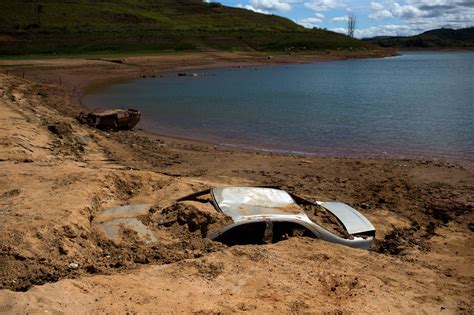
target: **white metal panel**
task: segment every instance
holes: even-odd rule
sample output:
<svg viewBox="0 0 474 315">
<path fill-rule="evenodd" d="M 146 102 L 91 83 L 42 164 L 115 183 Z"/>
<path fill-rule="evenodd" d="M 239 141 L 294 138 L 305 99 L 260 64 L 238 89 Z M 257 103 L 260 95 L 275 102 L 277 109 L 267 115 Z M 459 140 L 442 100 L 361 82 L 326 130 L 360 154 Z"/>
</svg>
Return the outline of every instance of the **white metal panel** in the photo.
<svg viewBox="0 0 474 315">
<path fill-rule="evenodd" d="M 329 211 L 337 217 L 344 226 L 348 233 L 352 235 L 360 233 L 367 232 L 375 231 L 375 227 L 371 223 L 371 222 L 355 209 L 351 207 L 346 204 L 339 202 L 318 202 L 317 203 Z"/>
<path fill-rule="evenodd" d="M 273 215 L 299 215 L 304 214 L 303 210 L 298 206 L 287 192 L 278 189 L 254 187 L 226 187 L 224 188 L 213 188 L 212 193 L 219 208 L 222 212 L 229 216 L 235 221 L 241 220 L 243 217 Z"/>
</svg>

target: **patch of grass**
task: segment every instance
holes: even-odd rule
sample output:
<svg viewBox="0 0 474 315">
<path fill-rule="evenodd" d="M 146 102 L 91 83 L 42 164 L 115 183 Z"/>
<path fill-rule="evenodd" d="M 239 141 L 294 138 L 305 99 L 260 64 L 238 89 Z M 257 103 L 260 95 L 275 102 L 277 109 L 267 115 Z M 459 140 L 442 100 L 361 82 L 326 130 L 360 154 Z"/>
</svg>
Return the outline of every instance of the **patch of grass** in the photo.
<svg viewBox="0 0 474 315">
<path fill-rule="evenodd" d="M 177 51 L 210 49 L 252 51 L 262 51 L 328 49 L 343 49 L 351 47 L 355 49 L 369 49 L 371 45 L 340 34 L 322 30 L 312 30 L 306 29 L 283 17 L 261 14 L 242 9 L 204 3 L 200 0 L 126 0 L 92 1 L 88 0 L 66 1 L 53 0 L 37 1 L 24 1 L 0 2 L 0 38 L 0 55 L 44 54 L 48 55 L 73 54 L 86 54 L 90 52 L 101 51 L 126 53 L 136 51 L 154 51 L 173 50 Z"/>
</svg>

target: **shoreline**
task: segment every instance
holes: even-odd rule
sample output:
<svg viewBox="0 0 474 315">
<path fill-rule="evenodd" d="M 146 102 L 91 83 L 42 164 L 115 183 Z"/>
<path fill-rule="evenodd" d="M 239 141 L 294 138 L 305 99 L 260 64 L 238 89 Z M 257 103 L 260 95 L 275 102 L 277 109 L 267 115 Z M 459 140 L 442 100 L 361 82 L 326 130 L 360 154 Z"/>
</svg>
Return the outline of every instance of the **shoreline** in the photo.
<svg viewBox="0 0 474 315">
<path fill-rule="evenodd" d="M 401 52 L 406 51 L 414 52 L 413 51 L 427 52 L 431 51 L 436 52 L 470 52 L 474 51 L 474 47 L 436 47 L 430 48 L 414 47 L 412 48 L 408 47 L 392 47 L 395 49 Z"/>
<path fill-rule="evenodd" d="M 315 152 L 300 150 L 288 150 L 261 146 L 243 143 L 235 144 L 216 142 L 202 138 L 189 138 L 185 136 L 173 135 L 151 131 L 139 128 L 135 131 L 139 134 L 149 137 L 162 139 L 168 141 L 182 142 L 183 144 L 200 145 L 230 151 L 253 153 L 257 153 L 295 157 L 337 158 L 355 160 L 371 160 L 404 161 L 412 161 L 440 163 L 450 165 L 450 164 L 459 165 L 467 168 L 474 169 L 474 159 L 467 157 L 439 155 L 435 156 L 430 153 L 421 154 L 421 152 L 415 153 L 411 155 L 404 153 L 377 153 L 364 154 L 337 152 L 330 151 L 322 152 L 323 151 Z"/>
<path fill-rule="evenodd" d="M 215 63 L 205 64 L 199 64 L 191 66 L 177 66 L 173 68 L 169 68 L 162 71 L 160 67 L 143 71 L 138 70 L 132 73 L 124 74 L 105 78 L 99 75 L 95 77 L 90 77 L 85 81 L 74 87 L 74 99 L 80 109 L 92 111 L 95 110 L 86 105 L 82 99 L 87 92 L 104 86 L 131 80 L 146 78 L 157 76 L 161 74 L 166 75 L 183 71 L 210 71 L 220 69 L 224 69 L 258 67 L 266 67 L 324 62 L 329 62 L 370 58 L 389 58 L 398 56 L 401 54 L 388 50 L 385 55 L 358 56 L 352 57 L 344 55 L 338 57 L 323 55 L 277 55 L 271 59 L 260 54 L 255 59 L 245 56 L 243 60 L 222 63 L 217 59 Z M 473 162 L 469 159 L 465 159 L 442 156 L 409 155 L 398 153 L 394 155 L 375 154 L 363 155 L 352 154 L 350 153 L 312 152 L 301 150 L 288 150 L 276 148 L 262 147 L 257 144 L 248 143 L 230 144 L 224 144 L 212 139 L 203 138 L 192 138 L 184 136 L 161 133 L 151 130 L 138 128 L 139 131 L 143 131 L 151 135 L 177 141 L 184 141 L 188 143 L 193 143 L 201 145 L 216 146 L 221 148 L 247 152 L 260 152 L 285 155 L 311 156 L 322 157 L 334 157 L 359 159 L 363 158 L 402 160 L 406 159 L 421 160 L 429 160 L 446 162 L 450 163 L 455 162 L 468 163 Z M 144 58 L 150 58 L 145 55 Z"/>
<path fill-rule="evenodd" d="M 473 170 L 456 164 L 428 161 L 282 155 L 265 152 L 233 150 L 190 141 L 172 139 L 141 131 L 104 132 L 79 123 L 72 117 L 80 110 L 72 92 L 78 83 L 89 80 L 94 75 L 139 74 L 148 64 L 144 60 L 140 67 L 110 65 L 106 62 L 88 61 L 59 64 L 38 63 L 27 69 L 16 68 L 16 76 L 0 74 L 0 200 L 2 212 L 0 243 L 0 313 L 73 312 L 79 310 L 89 313 L 114 312 L 120 313 L 175 312 L 233 313 L 244 311 L 259 313 L 284 312 L 360 312 L 376 314 L 394 312 L 409 313 L 419 308 L 428 313 L 473 313 L 472 280 L 474 276 L 470 263 L 474 258 L 472 250 L 474 219 L 472 192 L 474 188 Z M 176 203 L 179 198 L 209 188 L 224 186 L 276 186 L 309 200 L 340 201 L 355 207 L 376 226 L 375 243 L 370 252 L 299 236 L 273 244 L 228 247 L 209 240 L 205 235 L 217 215 L 202 202 Z M 128 230 L 122 231 L 126 237 L 119 243 L 112 242 L 97 231 L 96 224 L 104 209 L 128 204 L 150 204 L 153 208 L 138 219 L 156 234 L 158 240 L 152 244 L 141 242 Z M 25 80 L 20 74 L 26 69 Z"/>
<path fill-rule="evenodd" d="M 18 66 L 16 74 L 22 73 L 28 78 L 31 74 L 34 80 L 43 83 L 51 83 L 57 85 L 59 80 L 66 89 L 65 93 L 71 93 L 69 97 L 75 106 L 68 114 L 72 117 L 76 115 L 81 111 L 93 111 L 82 100 L 83 96 L 89 91 L 103 86 L 125 81 L 181 72 L 233 68 L 264 67 L 339 61 L 370 58 L 389 58 L 399 56 L 404 51 L 396 51 L 388 49 L 374 54 L 350 56 L 350 52 L 332 52 L 340 55 L 315 54 L 311 55 L 290 55 L 282 54 L 273 56 L 269 59 L 267 54 L 258 53 L 254 54 L 242 53 L 206 52 L 135 56 L 120 58 L 119 54 L 112 59 L 122 60 L 123 64 L 118 64 L 108 61 L 113 58 L 105 58 L 30 60 L 0 60 L 0 72 L 5 71 L 5 66 L 11 63 Z M 140 128 L 136 130 L 150 136 L 160 137 L 167 140 L 221 148 L 234 151 L 256 152 L 285 155 L 307 156 L 335 158 L 401 160 L 428 161 L 459 164 L 465 167 L 474 168 L 474 160 L 468 157 L 436 155 L 415 153 L 411 154 L 402 153 L 388 154 L 370 154 L 366 155 L 353 153 L 312 152 L 301 150 L 290 150 L 262 147 L 254 143 L 224 144 L 213 139 L 195 138 L 179 135 L 168 134 Z M 66 70 L 66 78 L 59 74 L 60 79 L 53 79 L 58 70 Z M 37 71 L 42 71 L 46 68 L 42 76 L 38 76 Z M 167 61 L 171 64 L 161 64 Z M 78 67 L 83 67 L 78 71 Z"/>
<path fill-rule="evenodd" d="M 115 64 L 109 62 L 110 58 L 60 59 L 36 60 L 0 60 L 0 72 L 9 73 L 12 66 L 18 69 L 11 72 L 15 75 L 28 78 L 31 74 L 34 80 L 42 83 L 57 84 L 61 82 L 60 86 L 65 85 L 70 99 L 76 106 L 78 111 L 94 110 L 82 102 L 83 95 L 91 90 L 106 85 L 155 75 L 175 73 L 181 71 L 189 71 L 233 68 L 262 67 L 340 61 L 354 59 L 395 57 L 399 55 L 397 51 L 389 49 L 381 49 L 370 53 L 352 56 L 350 52 L 343 52 L 333 51 L 331 55 L 326 54 L 292 55 L 280 54 L 270 58 L 268 54 L 260 53 L 249 54 L 242 53 L 209 52 L 187 53 L 174 53 L 152 56 L 128 56 L 121 59 L 119 54 L 112 59 L 120 59 L 126 66 L 129 62 L 136 69 L 126 69 L 122 71 L 115 66 L 111 75 L 96 70 L 95 67 L 104 68 Z M 171 140 L 192 142 L 214 146 L 222 146 L 224 145 L 201 139 L 195 139 L 158 133 L 153 131 L 144 130 L 145 132 Z M 54 80 L 55 75 L 51 73 L 63 68 L 72 72 L 73 77 L 65 80 L 58 73 L 58 79 Z M 85 61 L 86 77 L 73 76 L 78 66 L 75 62 Z M 186 63 L 186 56 L 195 59 L 195 55 L 209 58 L 210 62 Z M 169 66 L 158 65 L 162 58 L 169 59 L 174 63 Z M 39 76 L 36 72 L 44 69 L 49 69 L 45 76 Z M 148 58 L 152 61 L 151 69 L 145 65 Z M 245 151 L 254 151 L 246 149 L 241 149 Z"/>
<path fill-rule="evenodd" d="M 366 54 L 350 56 L 350 54 L 333 55 L 317 54 L 297 54 L 293 55 L 279 54 L 274 55 L 262 53 L 247 54 L 243 53 L 226 53 L 210 52 L 218 56 L 233 55 L 236 59 L 219 59 L 219 57 L 211 57 L 216 62 L 204 63 L 199 63 L 192 65 L 177 65 L 170 67 L 163 68 L 156 65 L 151 69 L 145 69 L 127 74 L 104 78 L 100 76 L 89 78 L 75 89 L 78 103 L 82 105 L 81 99 L 84 94 L 90 89 L 119 82 L 149 77 L 153 75 L 168 74 L 182 71 L 213 70 L 231 68 L 266 67 L 273 66 L 289 65 L 339 61 L 355 59 L 380 58 L 397 57 L 399 53 L 393 50 L 388 50 L 381 54 Z M 181 56 L 192 55 L 195 53 L 177 53 L 175 54 L 164 55 L 165 57 L 172 56 Z M 125 59 L 163 57 L 161 56 L 148 56 L 125 57 Z M 209 52 L 200 52 L 195 54 L 201 54 L 205 56 Z M 0 69 L 2 63 L 0 59 Z M 120 58 L 119 54 L 116 58 Z"/>
<path fill-rule="evenodd" d="M 146 126 L 142 127 L 138 126 L 138 130 L 164 138 L 171 140 L 191 142 L 198 144 L 212 146 L 217 146 L 225 149 L 240 150 L 247 152 L 267 152 L 275 154 L 306 156 L 351 158 L 356 159 L 372 158 L 377 159 L 406 160 L 417 160 L 421 161 L 428 160 L 452 163 L 458 163 L 464 165 L 474 165 L 474 160 L 472 156 L 468 154 L 458 154 L 454 155 L 442 154 L 434 154 L 430 152 L 416 151 L 406 152 L 402 150 L 398 150 L 391 152 L 385 152 L 389 149 L 372 150 L 375 152 L 369 153 L 365 153 L 364 149 L 356 150 L 345 149 L 331 150 L 320 148 L 313 148 L 300 146 L 299 148 L 284 148 L 241 140 L 234 143 L 226 143 L 225 139 L 208 136 L 194 136 L 174 133 L 170 130 L 160 132 Z M 212 70 L 242 68 L 267 67 L 324 62 L 344 61 L 348 58 L 336 58 L 323 59 L 318 56 L 306 59 L 306 56 L 301 56 L 295 60 L 287 60 L 274 62 L 265 60 L 261 63 L 237 63 L 200 65 L 187 68 L 183 70 L 179 67 L 162 71 L 151 70 L 146 74 L 116 77 L 105 79 L 92 79 L 81 88 L 76 94 L 76 98 L 81 107 L 88 110 L 93 111 L 98 108 L 108 109 L 114 106 L 105 106 L 94 108 L 84 102 L 83 98 L 88 93 L 106 86 L 133 80 L 156 77 L 162 75 L 166 76 L 175 75 L 181 71 L 189 72 L 194 71 L 201 71 L 212 72 Z M 400 55 L 392 55 L 379 58 L 392 58 Z M 304 57 L 303 61 L 300 57 Z"/>
</svg>

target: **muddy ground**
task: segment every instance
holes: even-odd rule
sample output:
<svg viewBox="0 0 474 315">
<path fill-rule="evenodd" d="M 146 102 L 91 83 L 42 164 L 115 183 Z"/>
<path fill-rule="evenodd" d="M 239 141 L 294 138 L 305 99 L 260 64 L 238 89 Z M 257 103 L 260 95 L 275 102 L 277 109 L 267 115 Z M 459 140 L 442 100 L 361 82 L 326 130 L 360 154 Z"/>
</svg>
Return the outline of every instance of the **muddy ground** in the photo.
<svg viewBox="0 0 474 315">
<path fill-rule="evenodd" d="M 94 60 L 0 62 L 0 150 L 0 211 L 2 215 L 0 245 L 0 312 L 7 313 L 50 311 L 55 312 L 195 312 L 199 313 L 270 312 L 291 313 L 318 312 L 466 313 L 473 313 L 473 278 L 474 180 L 472 162 L 337 158 L 307 156 L 293 156 L 231 150 L 203 143 L 168 138 L 141 131 L 103 132 L 80 124 L 73 118 L 81 109 L 77 101 L 77 94 L 92 81 L 124 76 L 137 76 L 154 64 L 154 72 L 214 66 L 243 66 L 263 61 L 240 56 L 215 54 L 207 59 L 200 54 L 134 59 L 124 65 Z M 275 244 L 228 247 L 205 238 L 211 230 L 225 220 L 200 203 L 175 203 L 176 199 L 196 191 L 222 185 L 275 185 L 308 199 L 343 201 L 358 209 L 371 220 L 377 229 L 376 242 L 370 251 L 349 248 L 298 236 Z M 94 221 L 104 208 L 133 203 L 149 203 L 152 207 L 140 220 L 152 228 L 159 241 L 152 243 L 145 242 L 132 231 L 126 231 L 122 242 L 109 241 L 94 228 Z M 61 86 L 54 79 L 61 72 Z"/>
</svg>

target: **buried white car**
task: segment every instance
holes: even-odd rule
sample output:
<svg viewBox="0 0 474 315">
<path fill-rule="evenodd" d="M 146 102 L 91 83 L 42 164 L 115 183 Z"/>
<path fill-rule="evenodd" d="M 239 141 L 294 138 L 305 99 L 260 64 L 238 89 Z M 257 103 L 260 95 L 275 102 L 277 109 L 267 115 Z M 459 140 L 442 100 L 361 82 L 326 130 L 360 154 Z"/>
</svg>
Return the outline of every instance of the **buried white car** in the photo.
<svg viewBox="0 0 474 315">
<path fill-rule="evenodd" d="M 288 193 L 280 189 L 261 187 L 221 187 L 199 192 L 182 198 L 177 201 L 196 200 L 202 195 L 210 194 L 215 208 L 232 219 L 233 223 L 224 227 L 210 236 L 211 239 L 228 245 L 247 244 L 257 244 L 274 243 L 292 236 L 305 236 L 312 237 L 335 243 L 357 248 L 368 249 L 374 241 L 375 235 L 375 229 L 371 222 L 359 212 L 346 204 L 339 202 L 312 202 Z M 315 212 L 327 212 L 342 228 L 340 233 L 334 233 L 320 224 L 311 219 L 301 206 L 310 205 L 318 207 Z"/>
</svg>

